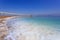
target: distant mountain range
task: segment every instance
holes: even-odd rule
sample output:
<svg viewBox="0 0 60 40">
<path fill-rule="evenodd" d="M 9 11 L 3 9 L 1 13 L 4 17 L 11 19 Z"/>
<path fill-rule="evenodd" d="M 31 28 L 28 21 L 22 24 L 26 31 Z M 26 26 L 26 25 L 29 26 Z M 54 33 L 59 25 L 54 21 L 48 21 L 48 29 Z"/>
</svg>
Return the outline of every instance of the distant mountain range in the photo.
<svg viewBox="0 0 60 40">
<path fill-rule="evenodd" d="M 29 17 L 56 17 L 54 16 L 60 17 L 60 13 L 58 14 L 41 14 L 43 15 L 39 14 L 35 14 L 37 15 L 33 14 L 35 15 L 27 14 L 22 14 L 12 13 L 4 12 L 0 12 L 0 16 L 18 16 Z"/>
<path fill-rule="evenodd" d="M 60 17 L 60 13 L 53 13 L 49 14 L 37 14 L 31 16 L 35 17 Z"/>
<path fill-rule="evenodd" d="M 27 17 L 31 17 L 31 15 L 29 14 L 22 14 L 12 13 L 4 12 L 0 12 L 0 16 L 16 16 Z"/>
<path fill-rule="evenodd" d="M 21 14 L 12 13 L 4 12 L 0 12 L 0 16 L 19 16 Z"/>
<path fill-rule="evenodd" d="M 60 14 L 51 14 L 49 15 L 36 15 L 38 18 L 38 16 L 41 17 L 60 17 Z"/>
</svg>

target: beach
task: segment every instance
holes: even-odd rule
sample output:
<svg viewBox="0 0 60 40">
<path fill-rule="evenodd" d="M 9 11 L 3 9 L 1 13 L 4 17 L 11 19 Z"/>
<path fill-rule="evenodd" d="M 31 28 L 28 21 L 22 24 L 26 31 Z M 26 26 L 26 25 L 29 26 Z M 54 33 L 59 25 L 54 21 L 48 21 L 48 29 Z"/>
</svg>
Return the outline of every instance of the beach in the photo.
<svg viewBox="0 0 60 40">
<path fill-rule="evenodd" d="M 11 39 L 11 40 L 59 40 L 60 39 L 60 32 L 59 32 L 60 30 L 59 31 L 57 30 L 58 29 L 53 27 L 54 24 L 52 25 L 53 22 L 51 21 L 49 22 L 48 20 L 50 20 L 50 19 L 47 19 L 47 21 L 46 21 L 46 18 L 45 18 L 45 21 L 44 20 L 42 21 L 42 19 L 41 18 L 14 18 L 14 19 L 13 18 L 12 19 L 9 17 L 10 19 L 6 21 L 5 19 L 6 23 L 4 25 L 7 25 L 7 26 L 4 26 L 4 29 L 8 31 L 5 31 L 5 34 L 2 35 L 3 36 L 3 35 L 6 35 L 3 40 L 10 40 Z M 50 22 L 52 22 L 50 25 Z M 58 23 L 58 22 L 55 22 L 55 23 Z M 55 24 L 58 25 L 58 24 Z M 9 19 L 7 18 L 7 19 Z M 44 18 L 43 18 L 44 19 Z M 52 20 L 52 19 L 51 19 Z M 47 21 L 48 21 L 48 22 Z M 49 23 L 48 23 L 49 22 Z M 1 30 L 2 31 L 2 30 Z M 56 30 L 57 30 L 57 31 Z"/>
<path fill-rule="evenodd" d="M 60 40 L 60 0 L 0 0 L 0 40 Z"/>
<path fill-rule="evenodd" d="M 32 20 L 29 18 L 25 19 L 27 18 L 19 18 L 15 19 L 9 20 L 11 21 L 7 23 L 11 23 L 9 25 L 15 30 L 11 31 L 12 33 L 13 34 L 9 34 L 13 37 L 11 38 L 16 38 L 16 40 L 41 40 L 39 39 L 43 40 L 47 40 L 51 39 L 52 40 L 54 37 L 55 35 L 56 39 L 56 40 L 60 37 L 57 36 L 57 33 L 59 36 L 59 32 L 57 31 L 52 27 L 50 27 L 51 25 L 50 26 L 45 24 L 44 22 L 44 24 L 40 24 L 40 22 L 38 25 L 36 21 Z M 16 34 L 14 36 L 11 35 Z M 18 35 L 18 39 L 17 37 Z M 16 33 L 16 32 L 17 32 L 18 33 Z M 19 35 L 20 35 L 20 36 L 19 37 Z M 57 39 L 57 37 L 58 37 L 58 38 Z"/>
<path fill-rule="evenodd" d="M 0 40 L 5 40 L 3 39 L 7 36 L 8 32 L 8 26 L 6 25 L 6 21 L 9 19 L 14 18 L 14 15 L 13 17 L 9 16 L 0 16 Z"/>
</svg>

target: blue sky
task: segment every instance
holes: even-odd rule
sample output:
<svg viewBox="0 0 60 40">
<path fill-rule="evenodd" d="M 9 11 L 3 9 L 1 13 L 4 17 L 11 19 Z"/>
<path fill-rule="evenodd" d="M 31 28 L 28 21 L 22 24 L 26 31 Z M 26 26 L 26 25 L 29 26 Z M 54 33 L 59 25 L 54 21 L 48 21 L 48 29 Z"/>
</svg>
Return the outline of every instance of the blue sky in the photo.
<svg viewBox="0 0 60 40">
<path fill-rule="evenodd" d="M 50 14 L 55 13 L 57 13 L 55 14 L 60 13 L 60 0 L 0 0 L 0 11 L 7 12 L 22 13 L 23 14 Z"/>
</svg>

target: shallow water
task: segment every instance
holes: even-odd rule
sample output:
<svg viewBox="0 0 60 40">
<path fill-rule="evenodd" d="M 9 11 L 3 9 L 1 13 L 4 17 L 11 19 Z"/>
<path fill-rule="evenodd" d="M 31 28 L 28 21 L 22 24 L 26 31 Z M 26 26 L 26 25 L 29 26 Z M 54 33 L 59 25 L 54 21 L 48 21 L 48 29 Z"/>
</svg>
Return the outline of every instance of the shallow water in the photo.
<svg viewBox="0 0 60 40">
<path fill-rule="evenodd" d="M 9 31 L 9 35 L 5 38 L 9 40 L 9 38 L 10 36 L 12 40 L 60 40 L 60 17 L 36 17 L 32 18 L 19 18 L 8 20 L 7 23 L 8 27 L 10 27 Z M 18 37 L 18 38 L 17 39 L 17 37 Z"/>
</svg>

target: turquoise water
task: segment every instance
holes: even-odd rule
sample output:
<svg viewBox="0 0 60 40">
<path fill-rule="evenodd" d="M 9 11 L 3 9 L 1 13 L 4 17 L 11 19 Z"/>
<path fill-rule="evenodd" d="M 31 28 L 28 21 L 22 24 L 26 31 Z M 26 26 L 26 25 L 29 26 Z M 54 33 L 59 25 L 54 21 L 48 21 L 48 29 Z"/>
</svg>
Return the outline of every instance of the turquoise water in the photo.
<svg viewBox="0 0 60 40">
<path fill-rule="evenodd" d="M 60 31 L 60 17 L 32 17 L 32 18 L 16 18 L 17 19 L 17 21 L 21 21 L 22 20 L 22 21 L 31 22 L 33 24 L 37 25 L 37 28 L 38 26 L 41 27 L 41 25 L 44 26 L 46 28 L 46 27 L 51 29 L 54 29 Z M 16 20 L 15 20 L 16 21 Z M 13 22 L 13 21 L 12 22 Z M 14 24 L 14 23 L 13 24 Z"/>
<path fill-rule="evenodd" d="M 20 18 L 20 20 L 24 20 L 29 22 L 36 23 L 38 25 L 46 25 L 45 28 L 47 25 L 48 28 L 52 28 L 60 30 L 60 17 L 35 17 L 31 18 Z"/>
<path fill-rule="evenodd" d="M 49 40 L 50 39 L 50 40 L 60 40 L 60 17 L 32 17 L 32 18 L 15 18 L 16 19 L 8 20 L 8 25 L 10 27 L 13 29 L 9 30 L 9 35 L 7 37 L 7 39 L 10 37 L 14 40 L 16 39 L 17 40 L 16 38 L 16 36 L 21 37 L 20 33 L 22 33 L 23 35 L 26 35 L 27 38 L 27 33 L 29 38 L 33 40 L 31 37 L 34 37 L 33 34 L 37 35 L 37 37 L 38 39 L 36 39 L 37 40 L 39 39 L 39 40 Z M 30 32 L 29 30 L 34 30 Z M 32 33 L 34 33 L 32 34 Z M 31 35 L 29 36 L 29 35 Z M 32 36 L 30 37 L 30 36 Z M 41 30 L 40 30 L 41 29 Z M 35 33 L 36 33 L 36 34 Z"/>
</svg>

